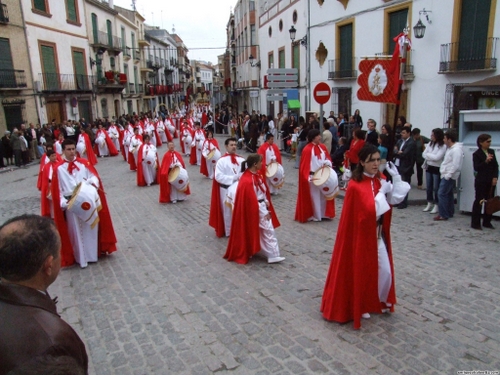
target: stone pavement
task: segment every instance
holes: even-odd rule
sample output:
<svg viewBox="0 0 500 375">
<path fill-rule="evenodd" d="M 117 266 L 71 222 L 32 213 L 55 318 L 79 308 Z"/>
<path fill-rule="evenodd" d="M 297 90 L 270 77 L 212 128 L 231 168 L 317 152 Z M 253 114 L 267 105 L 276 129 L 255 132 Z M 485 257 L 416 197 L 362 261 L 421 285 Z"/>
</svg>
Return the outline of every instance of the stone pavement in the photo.
<svg viewBox="0 0 500 375">
<path fill-rule="evenodd" d="M 293 221 L 297 187 L 297 171 L 285 157 L 286 184 L 273 201 L 282 225 L 277 231 L 281 252 L 287 259 L 281 264 L 268 265 L 264 257 L 256 256 L 245 266 L 223 260 L 227 240 L 217 238 L 207 223 L 210 204 L 211 181 L 200 175 L 197 168 L 188 165 L 193 193 L 186 202 L 161 206 L 158 202 L 158 186 L 138 188 L 135 183 L 135 175 L 120 157 L 99 159 L 97 167 L 103 179 L 118 240 L 118 251 L 83 270 L 76 266 L 64 269 L 49 292 L 59 296 L 59 312 L 81 335 L 89 353 L 91 374 L 301 374 L 454 374 L 461 370 L 500 370 L 500 285 L 499 230 L 472 231 L 469 227 L 471 217 L 458 213 L 452 220 L 437 223 L 419 206 L 413 205 L 404 210 L 394 210 L 392 230 L 398 302 L 395 313 L 363 320 L 361 330 L 354 331 L 351 323 L 341 325 L 323 320 L 319 309 L 343 201 L 337 200 L 337 217 L 333 221 L 299 224 Z M 0 221 L 25 212 L 39 213 L 39 196 L 36 186 L 37 167 L 0 174 Z"/>
</svg>

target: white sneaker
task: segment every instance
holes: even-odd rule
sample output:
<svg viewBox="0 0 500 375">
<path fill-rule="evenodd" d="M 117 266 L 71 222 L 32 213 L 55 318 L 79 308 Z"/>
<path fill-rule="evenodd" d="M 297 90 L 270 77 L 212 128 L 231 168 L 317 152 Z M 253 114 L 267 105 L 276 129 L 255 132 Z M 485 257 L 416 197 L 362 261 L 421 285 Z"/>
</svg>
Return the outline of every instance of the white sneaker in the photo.
<svg viewBox="0 0 500 375">
<path fill-rule="evenodd" d="M 382 309 L 381 312 L 384 314 L 389 314 L 390 312 L 390 308 L 384 308 L 386 309 Z"/>
<path fill-rule="evenodd" d="M 439 212 L 438 206 L 437 204 L 435 205 L 434 206 L 431 212 L 429 213 L 434 214 L 435 214 Z"/>
<path fill-rule="evenodd" d="M 427 212 L 431 210 L 433 205 L 432 203 L 427 203 L 427 205 L 423 210 L 423 212 Z"/>
<path fill-rule="evenodd" d="M 269 264 L 283 262 L 281 261 L 285 260 L 285 257 L 275 257 L 271 258 L 268 258 L 268 262 Z"/>
<path fill-rule="evenodd" d="M 360 316 L 365 319 L 369 319 L 371 317 L 369 313 L 365 313 Z"/>
<path fill-rule="evenodd" d="M 177 200 L 174 200 L 170 203 L 175 204 L 177 203 Z"/>
</svg>

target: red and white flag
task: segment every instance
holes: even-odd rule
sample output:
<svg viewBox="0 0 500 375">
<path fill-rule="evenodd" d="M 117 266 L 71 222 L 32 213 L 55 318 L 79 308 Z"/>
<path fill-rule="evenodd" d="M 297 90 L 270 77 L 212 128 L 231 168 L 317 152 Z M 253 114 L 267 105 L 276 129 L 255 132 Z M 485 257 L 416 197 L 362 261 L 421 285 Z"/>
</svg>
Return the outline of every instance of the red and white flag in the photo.
<svg viewBox="0 0 500 375">
<path fill-rule="evenodd" d="M 397 103 L 397 83 L 399 78 L 394 83 L 395 77 L 390 71 L 391 67 L 391 60 L 385 59 L 366 59 L 360 61 L 359 66 L 360 75 L 358 77 L 358 82 L 359 88 L 357 92 L 357 96 L 359 100 L 386 103 Z"/>
</svg>

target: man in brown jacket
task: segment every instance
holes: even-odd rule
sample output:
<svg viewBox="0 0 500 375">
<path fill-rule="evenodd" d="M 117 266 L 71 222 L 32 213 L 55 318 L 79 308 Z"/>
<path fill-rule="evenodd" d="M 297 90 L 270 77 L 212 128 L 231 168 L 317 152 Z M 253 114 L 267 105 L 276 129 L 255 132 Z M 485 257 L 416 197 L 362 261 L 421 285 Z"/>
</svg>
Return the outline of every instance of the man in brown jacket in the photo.
<svg viewBox="0 0 500 375">
<path fill-rule="evenodd" d="M 53 358 L 56 362 L 59 357 L 71 357 L 86 374 L 88 370 L 88 359 L 84 344 L 74 330 L 58 316 L 55 303 L 47 293 L 47 289 L 56 279 L 60 270 L 60 255 L 61 241 L 53 220 L 35 215 L 23 215 L 9 220 L 0 227 L 0 371 L 0 375 L 4 375 L 38 358 Z"/>
</svg>

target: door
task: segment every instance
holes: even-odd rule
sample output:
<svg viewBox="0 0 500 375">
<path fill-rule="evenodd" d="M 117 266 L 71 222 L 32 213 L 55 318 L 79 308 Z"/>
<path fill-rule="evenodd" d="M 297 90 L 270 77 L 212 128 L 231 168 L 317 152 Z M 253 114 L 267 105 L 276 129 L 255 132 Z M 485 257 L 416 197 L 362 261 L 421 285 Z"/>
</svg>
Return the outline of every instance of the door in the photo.
<svg viewBox="0 0 500 375">
<path fill-rule="evenodd" d="M 79 100 L 78 102 L 78 106 L 79 114 L 80 118 L 85 118 L 87 122 L 88 121 L 93 118 L 91 112 L 91 104 L 90 100 Z"/>
<path fill-rule="evenodd" d="M 388 41 L 389 50 L 384 52 L 388 54 L 392 54 L 395 48 L 396 42 L 392 39 L 401 33 L 407 25 L 408 21 L 408 8 L 406 8 L 401 10 L 389 13 L 389 34 L 387 35 Z"/>
<path fill-rule="evenodd" d="M 93 38 L 94 44 L 98 44 L 99 43 L 98 32 L 98 19 L 96 14 L 92 13 L 91 16 L 92 26 Z"/>
<path fill-rule="evenodd" d="M 112 28 L 112 24 L 110 20 L 107 20 L 106 24 L 107 24 L 108 43 L 108 44 L 111 48 L 113 45 L 113 37 Z"/>
<path fill-rule="evenodd" d="M 61 124 L 64 116 L 63 109 L 63 103 L 60 101 L 54 101 L 52 102 L 47 102 L 46 105 L 47 121 L 50 122 L 54 119 L 55 119 L 56 124 Z"/>
<path fill-rule="evenodd" d="M 3 107 L 4 107 L 5 118 L 7 126 L 7 129 L 12 132 L 14 127 L 15 128 L 19 128 L 22 123 L 23 123 L 22 105 L 5 105 L 4 103 Z"/>
<path fill-rule="evenodd" d="M 59 77 L 57 73 L 56 56 L 55 47 L 47 45 L 40 45 L 41 54 L 42 70 L 44 81 L 44 90 L 59 90 Z"/>
</svg>

